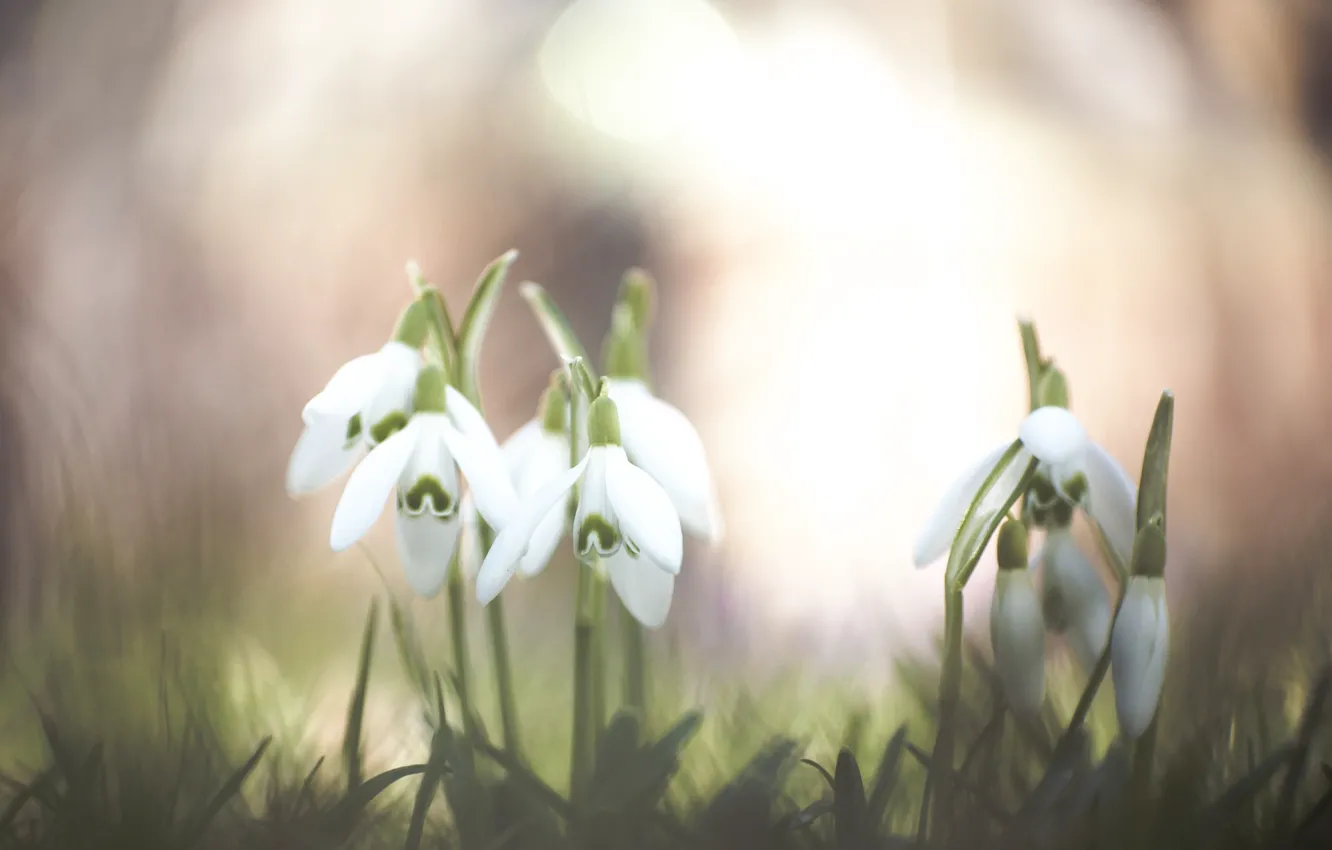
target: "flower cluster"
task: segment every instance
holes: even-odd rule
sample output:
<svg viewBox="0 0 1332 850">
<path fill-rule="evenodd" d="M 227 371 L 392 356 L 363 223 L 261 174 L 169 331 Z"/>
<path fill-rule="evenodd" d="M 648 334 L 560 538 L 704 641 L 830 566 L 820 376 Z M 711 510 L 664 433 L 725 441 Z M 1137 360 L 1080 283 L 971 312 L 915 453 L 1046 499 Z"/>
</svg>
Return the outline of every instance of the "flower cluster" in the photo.
<svg viewBox="0 0 1332 850">
<path fill-rule="evenodd" d="M 409 585 L 424 598 L 438 595 L 463 549 L 483 559 L 476 573 L 476 593 L 483 605 L 493 600 L 517 570 L 530 577 L 544 570 L 565 534 L 571 534 L 575 556 L 590 569 L 603 570 L 628 610 L 647 627 L 659 627 L 666 619 L 683 555 L 682 528 L 712 543 L 723 533 L 714 486 L 700 436 L 684 414 L 651 393 L 646 369 L 647 329 L 653 282 L 638 269 L 627 274 L 606 344 L 607 376 L 596 382 L 587 370 L 588 359 L 559 312 L 535 283 L 523 290 L 564 362 L 540 400 L 537 415 L 500 445 L 480 411 L 475 375 L 480 343 L 514 254 L 510 251 L 483 274 L 459 328 L 453 328 L 439 291 L 425 283 L 414 264 L 407 268 L 417 294 L 402 313 L 391 339 L 379 350 L 346 362 L 303 410 L 304 429 L 289 460 L 286 490 L 294 496 L 318 491 L 352 469 L 331 521 L 330 546 L 340 552 L 365 537 L 394 493 L 397 548 Z"/>
<path fill-rule="evenodd" d="M 1130 739 L 1142 735 L 1154 718 L 1163 683 L 1169 641 L 1164 589 L 1163 491 L 1159 513 L 1144 516 L 1137 488 L 1117 461 L 1091 438 L 1069 409 L 1066 379 L 1053 362 L 1029 351 L 1033 409 L 1019 426 L 1016 443 L 1005 442 L 969 466 L 946 492 L 915 542 L 914 561 L 921 568 L 949 553 L 949 581 L 959 593 L 982 549 L 969 544 L 980 534 L 988 538 L 981 519 L 999 522 L 997 547 L 998 572 L 989 620 L 996 670 L 1011 708 L 1028 716 L 1040 710 L 1045 694 L 1044 670 L 1047 635 L 1064 636 L 1085 669 L 1092 671 L 1108 648 L 1121 729 Z M 1121 605 L 1115 609 L 1104 581 L 1073 535 L 1073 519 L 1080 510 L 1086 517 L 1121 580 Z M 1029 533 L 1045 537 L 1035 556 L 1028 557 Z M 1023 503 L 1018 518 L 1006 513 L 1019 497 Z M 989 510 L 990 500 L 1007 497 L 1002 510 Z"/>
</svg>

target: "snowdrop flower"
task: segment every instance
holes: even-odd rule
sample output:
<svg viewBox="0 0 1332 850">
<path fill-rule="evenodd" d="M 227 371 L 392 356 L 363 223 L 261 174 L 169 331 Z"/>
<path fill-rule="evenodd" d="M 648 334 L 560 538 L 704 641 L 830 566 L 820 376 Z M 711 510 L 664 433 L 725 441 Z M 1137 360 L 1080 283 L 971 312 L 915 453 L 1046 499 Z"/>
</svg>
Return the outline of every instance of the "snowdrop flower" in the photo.
<svg viewBox="0 0 1332 850">
<path fill-rule="evenodd" d="M 714 482 L 701 437 L 682 411 L 653 395 L 646 382 L 631 378 L 609 378 L 608 393 L 619 409 L 625 450 L 631 462 L 655 479 L 667 493 L 679 516 L 682 524 L 690 533 L 713 543 L 720 542 L 725 532 Z"/>
<path fill-rule="evenodd" d="M 304 429 L 290 457 L 286 479 L 286 490 L 293 496 L 308 494 L 324 487 L 347 471 L 363 454 L 366 448 L 377 445 L 405 426 L 412 408 L 412 396 L 417 377 L 424 364 L 419 350 L 427 332 L 424 304 L 415 300 L 402 314 L 393 338 L 378 351 L 357 357 L 340 367 L 321 391 L 305 405 L 302 414 Z"/>
<path fill-rule="evenodd" d="M 665 622 L 672 598 L 675 578 L 681 566 L 683 541 L 680 520 L 665 489 L 647 473 L 630 462 L 621 443 L 621 430 L 617 407 L 603 382 L 603 392 L 588 408 L 589 449 L 578 464 L 560 474 L 528 499 L 509 524 L 499 533 L 477 576 L 477 597 L 484 606 L 494 599 L 516 571 L 523 555 L 542 542 L 536 538 L 539 527 L 556 509 L 563 510 L 568 492 L 578 485 L 579 497 L 573 527 L 574 551 L 581 561 L 599 555 L 608 571 L 612 585 L 629 612 L 647 628 L 657 628 Z"/>
<path fill-rule="evenodd" d="M 502 447 L 511 480 L 520 500 L 525 501 L 534 497 L 541 489 L 570 468 L 571 454 L 568 433 L 569 405 L 562 386 L 557 380 L 553 380 L 543 394 L 539 408 L 539 418 L 529 421 L 511 436 Z M 568 528 L 568 511 L 562 502 L 552 507 L 536 528 L 531 542 L 518 564 L 523 576 L 533 576 L 544 570 Z"/>
<path fill-rule="evenodd" d="M 1084 668 L 1090 670 L 1100 658 L 1109 637 L 1112 609 L 1109 593 L 1098 572 L 1076 544 L 1069 529 L 1066 525 L 1048 530 L 1043 546 L 1033 559 L 1032 569 L 1040 571 L 1043 591 L 1043 612 L 1046 626 L 1052 634 L 1067 636 L 1074 653 Z"/>
<path fill-rule="evenodd" d="M 1045 686 L 1045 631 L 1040 600 L 1028 568 L 1026 531 L 1022 523 L 1009 520 L 1001 528 L 997 544 L 999 567 L 992 604 L 990 624 L 995 664 L 1007 701 L 1015 711 L 1030 716 L 1038 712 L 1044 700 Z"/>
<path fill-rule="evenodd" d="M 1111 669 L 1116 699 L 1116 708 L 1122 733 L 1131 740 L 1141 736 L 1154 719 L 1162 692 L 1169 649 L 1169 629 L 1164 578 L 1165 544 L 1164 535 L 1158 527 L 1148 524 L 1142 531 L 1134 555 L 1133 574 L 1130 578 L 1111 638 Z"/>
<path fill-rule="evenodd" d="M 1024 467 L 1033 455 L 1039 462 L 1036 480 L 1048 482 L 1061 501 L 1081 504 L 1105 529 L 1112 544 L 1126 561 L 1131 550 L 1135 526 L 1135 487 L 1119 465 L 1102 447 L 1091 441 L 1081 423 L 1065 408 L 1051 405 L 1039 408 L 1028 415 L 1020 425 L 1018 435 L 1023 448 L 1014 462 L 1015 469 Z M 948 551 L 974 498 L 1011 443 L 1005 442 L 974 463 L 950 486 L 916 542 L 913 559 L 917 567 L 929 566 Z"/>
<path fill-rule="evenodd" d="M 421 596 L 433 597 L 443 585 L 459 534 L 459 469 L 467 479 L 479 514 L 493 527 L 503 527 L 517 508 L 517 499 L 505 471 L 496 441 L 479 413 L 460 392 L 446 384 L 443 371 L 435 365 L 422 369 L 415 386 L 414 413 L 404 427 L 377 445 L 353 471 L 334 514 L 329 543 L 335 551 L 344 550 L 364 536 L 378 518 L 391 492 L 397 491 L 396 531 L 399 554 L 410 585 Z"/>
</svg>

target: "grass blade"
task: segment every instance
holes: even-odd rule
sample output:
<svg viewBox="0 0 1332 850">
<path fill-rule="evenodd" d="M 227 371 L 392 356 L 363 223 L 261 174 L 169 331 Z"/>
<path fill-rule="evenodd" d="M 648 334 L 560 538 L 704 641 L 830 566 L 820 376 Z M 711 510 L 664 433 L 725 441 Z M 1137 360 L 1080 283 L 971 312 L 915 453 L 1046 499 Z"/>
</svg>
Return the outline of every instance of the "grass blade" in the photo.
<svg viewBox="0 0 1332 850">
<path fill-rule="evenodd" d="M 839 850 L 863 850 L 869 843 L 868 809 L 861 772 L 852 753 L 846 749 L 842 749 L 836 763 L 834 794 L 834 815 L 836 840 Z"/>
<path fill-rule="evenodd" d="M 1274 818 L 1275 826 L 1279 833 L 1284 833 L 1289 827 L 1294 811 L 1298 789 L 1306 769 L 1315 733 L 1323 718 L 1325 707 L 1332 685 L 1332 670 L 1325 670 L 1320 676 L 1314 688 L 1301 721 L 1295 744 L 1295 749 L 1290 759 L 1278 798 Z"/>
<path fill-rule="evenodd" d="M 269 736 L 263 739 L 249 759 L 228 778 L 204 807 L 181 832 L 177 844 L 179 848 L 188 848 L 196 844 L 211 823 L 221 811 L 239 792 L 244 783 L 259 763 L 273 739 Z"/>
<path fill-rule="evenodd" d="M 349 792 L 355 789 L 360 783 L 363 775 L 362 730 L 370 669 L 379 614 L 378 598 L 374 597 L 371 602 L 362 639 L 356 682 L 348 709 L 343 744 L 343 754 Z"/>
<path fill-rule="evenodd" d="M 877 825 L 881 823 L 899 776 L 901 758 L 906 741 L 907 728 L 904 723 L 898 729 L 886 747 L 876 772 L 868 803 L 871 822 Z"/>
</svg>

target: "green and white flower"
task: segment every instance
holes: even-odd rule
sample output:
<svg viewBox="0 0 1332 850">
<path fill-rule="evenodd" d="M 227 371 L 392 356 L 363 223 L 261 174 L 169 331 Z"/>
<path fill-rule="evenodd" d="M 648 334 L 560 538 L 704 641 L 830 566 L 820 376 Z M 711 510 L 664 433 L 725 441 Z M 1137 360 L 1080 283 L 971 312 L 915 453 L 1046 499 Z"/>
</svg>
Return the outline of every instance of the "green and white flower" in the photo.
<svg viewBox="0 0 1332 850">
<path fill-rule="evenodd" d="M 413 392 L 418 375 L 424 364 L 420 349 L 427 332 L 423 305 L 418 301 L 412 303 L 401 316 L 393 338 L 376 352 L 354 358 L 338 369 L 323 389 L 306 404 L 302 412 L 304 428 L 290 457 L 286 479 L 286 490 L 293 496 L 308 494 L 324 487 L 342 475 L 369 449 L 382 442 L 406 425 L 412 409 Z"/>
<path fill-rule="evenodd" d="M 573 525 L 574 553 L 584 562 L 598 555 L 608 572 L 612 585 L 629 612 L 645 626 L 654 629 L 665 622 L 683 555 L 683 538 L 679 517 L 666 491 L 648 473 L 631 463 L 621 443 L 619 412 L 603 386 L 603 393 L 587 408 L 589 448 L 580 462 L 540 488 L 523 506 L 498 535 L 477 576 L 477 597 L 485 605 L 496 597 L 518 569 L 523 556 L 545 541 L 538 539 L 538 529 L 557 510 L 563 510 L 570 491 L 577 485 L 579 497 Z"/>
<path fill-rule="evenodd" d="M 1104 652 L 1113 614 L 1108 589 L 1094 566 L 1078 546 L 1067 526 L 1050 528 L 1042 546 L 1032 560 L 1032 570 L 1040 573 L 1042 588 L 1042 606 L 1046 626 L 1053 635 L 1066 635 L 1077 659 L 1084 668 L 1090 670 Z"/>
<path fill-rule="evenodd" d="M 696 429 L 682 411 L 655 396 L 643 380 L 611 377 L 607 381 L 609 395 L 619 409 L 625 450 L 631 462 L 654 478 L 668 494 L 679 515 L 683 527 L 696 536 L 713 543 L 720 542 L 724 534 L 724 526 L 714 482 L 701 437 Z"/>
<path fill-rule="evenodd" d="M 571 467 L 571 452 L 568 433 L 569 405 L 564 391 L 558 381 L 553 381 L 542 395 L 538 416 L 521 427 L 501 447 L 511 480 L 521 502 L 531 499 L 546 485 L 557 479 Z M 562 538 L 568 531 L 568 512 L 562 502 L 550 509 L 538 525 L 527 549 L 520 561 L 519 568 L 524 576 L 533 576 L 544 570 Z"/>
<path fill-rule="evenodd" d="M 1102 447 L 1090 440 L 1082 424 L 1065 408 L 1052 405 L 1039 408 L 1026 417 L 1018 429 L 1023 451 L 1011 467 L 1022 469 L 1033 455 L 1039 462 L 1036 489 L 1042 481 L 1048 482 L 1054 495 L 1065 505 L 1080 504 L 1106 531 L 1111 543 L 1126 561 L 1131 551 L 1135 527 L 1136 488 L 1118 463 Z M 971 503 L 1011 443 L 1006 441 L 972 464 L 948 489 L 917 539 L 913 559 L 917 567 L 925 567 L 936 561 L 949 550 Z"/>
<path fill-rule="evenodd" d="M 363 537 L 379 517 L 390 494 L 397 490 L 396 532 L 399 553 L 408 581 L 417 593 L 432 598 L 442 586 L 459 536 L 459 469 L 465 475 L 479 514 L 494 528 L 503 528 L 517 509 L 517 497 L 508 478 L 497 443 L 479 412 L 456 389 L 447 385 L 442 370 L 432 365 L 422 370 L 416 384 L 413 414 L 405 426 L 376 446 L 354 470 L 335 511 L 329 541 L 335 551 L 344 550 Z"/>
</svg>

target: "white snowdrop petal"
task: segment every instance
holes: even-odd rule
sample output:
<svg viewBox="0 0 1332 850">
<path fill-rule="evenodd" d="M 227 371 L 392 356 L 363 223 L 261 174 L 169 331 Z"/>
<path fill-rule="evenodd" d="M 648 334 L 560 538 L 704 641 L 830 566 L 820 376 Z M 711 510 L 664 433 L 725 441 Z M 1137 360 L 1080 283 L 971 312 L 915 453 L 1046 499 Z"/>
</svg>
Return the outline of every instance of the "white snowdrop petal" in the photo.
<svg viewBox="0 0 1332 850">
<path fill-rule="evenodd" d="M 511 521 L 518 508 L 518 498 L 497 446 L 493 447 L 482 441 L 478 442 L 446 422 L 440 425 L 440 433 L 454 460 L 466 478 L 478 512 L 492 528 L 501 529 Z"/>
<path fill-rule="evenodd" d="M 977 492 L 1012 443 L 1006 440 L 967 469 L 946 491 L 918 537 L 914 549 L 913 560 L 916 567 L 924 567 L 933 563 L 948 551 Z"/>
<path fill-rule="evenodd" d="M 339 367 L 322 390 L 306 404 L 302 412 L 303 421 L 310 422 L 312 418 L 323 416 L 342 418 L 344 422 L 360 411 L 363 404 L 375 391 L 383 377 L 383 362 L 377 352 L 356 357 Z"/>
<path fill-rule="evenodd" d="M 487 604 L 498 595 L 516 570 L 522 555 L 526 552 L 538 526 L 555 505 L 560 504 L 589 465 L 586 455 L 583 460 L 523 503 L 510 523 L 504 527 L 496 537 L 477 574 L 477 597 L 481 604 Z"/>
<path fill-rule="evenodd" d="M 681 524 L 672 503 L 665 490 L 649 475 L 629 462 L 623 450 L 612 450 L 608 453 L 606 476 L 608 496 L 620 523 L 622 534 L 640 550 L 644 556 L 671 573 L 678 573 L 682 561 L 683 547 Z"/>
<path fill-rule="evenodd" d="M 1042 462 L 1057 466 L 1065 462 L 1076 458 L 1086 449 L 1088 438 L 1085 429 L 1072 413 L 1062 407 L 1048 406 L 1037 409 L 1027 416 L 1019 427 L 1019 437 L 1028 450 Z"/>
<path fill-rule="evenodd" d="M 495 437 L 482 415 L 462 393 L 451 385 L 447 385 L 445 391 L 445 408 L 448 416 L 459 431 L 488 450 L 498 453 L 500 449 Z"/>
<path fill-rule="evenodd" d="M 334 513 L 330 535 L 330 545 L 336 551 L 342 551 L 364 536 L 377 519 L 415 449 L 420 427 L 419 420 L 413 419 L 407 426 L 373 449 L 357 466 L 350 477 Z"/>
<path fill-rule="evenodd" d="M 623 446 L 633 463 L 658 482 L 674 504 L 682 525 L 695 535 L 714 543 L 721 541 L 724 529 L 713 478 L 700 435 L 682 411 L 656 397 L 639 381 L 611 380 L 608 386 L 609 395 L 616 403 L 620 416 Z"/>
<path fill-rule="evenodd" d="M 1136 531 L 1136 486 L 1119 463 L 1101 446 L 1093 442 L 1089 444 L 1085 459 L 1084 470 L 1088 484 L 1088 511 L 1105 530 L 1112 546 L 1127 566 L 1130 560 Z"/>
<path fill-rule="evenodd" d="M 446 581 L 450 562 L 457 544 L 461 526 L 458 515 L 443 519 L 428 513 L 412 516 L 397 511 L 395 524 L 399 557 L 409 586 L 420 596 L 430 598 L 436 596 Z"/>
<path fill-rule="evenodd" d="M 624 547 L 608 558 L 606 564 L 612 585 L 621 601 L 632 616 L 647 628 L 654 629 L 661 627 L 667 618 L 673 595 L 675 576 L 642 558 L 635 558 Z"/>
<path fill-rule="evenodd" d="M 1109 592 L 1095 567 L 1078 546 L 1068 529 L 1056 529 L 1049 532 L 1041 551 L 1042 578 L 1048 589 L 1055 589 L 1063 601 L 1063 611 L 1068 620 L 1066 634 L 1079 661 L 1087 670 L 1092 668 L 1106 647 L 1112 613 Z"/>
<path fill-rule="evenodd" d="M 528 496 L 540 489 L 547 482 L 557 477 L 570 466 L 570 451 L 567 438 L 555 434 L 543 433 L 528 455 L 525 463 L 514 480 L 515 487 L 520 498 Z"/>
<path fill-rule="evenodd" d="M 1026 570 L 1001 570 L 997 577 L 991 617 L 991 636 L 996 668 L 1002 682 L 1007 700 L 1014 709 L 1029 716 L 1039 712 L 1044 700 L 1045 686 L 1045 633 L 1041 602 L 1034 586 L 1031 573 Z"/>
<path fill-rule="evenodd" d="M 410 415 L 416 380 L 424 362 L 419 351 L 401 343 L 389 341 L 377 354 L 380 375 L 377 384 L 363 403 L 361 413 L 367 441 L 375 443 L 375 428 L 391 418 Z"/>
<path fill-rule="evenodd" d="M 349 442 L 346 437 L 347 420 L 318 416 L 307 423 L 290 457 L 286 475 L 286 491 L 293 496 L 309 494 L 324 487 L 347 471 L 365 450 L 360 439 Z"/>
<path fill-rule="evenodd" d="M 534 419 L 528 421 L 510 436 L 501 446 L 501 451 L 510 477 L 516 485 L 521 470 L 530 456 L 530 452 L 539 444 L 543 431 L 541 424 L 538 420 Z"/>
<path fill-rule="evenodd" d="M 565 534 L 567 521 L 567 505 L 562 501 L 553 506 L 541 521 L 534 532 L 527 550 L 520 560 L 520 571 L 526 576 L 530 577 L 538 574 L 545 569 Z"/>
</svg>

